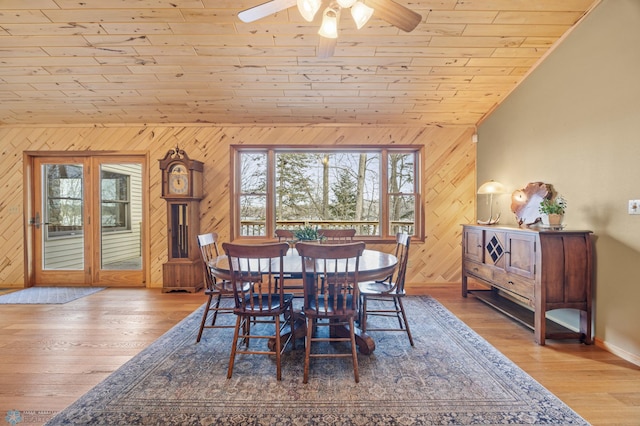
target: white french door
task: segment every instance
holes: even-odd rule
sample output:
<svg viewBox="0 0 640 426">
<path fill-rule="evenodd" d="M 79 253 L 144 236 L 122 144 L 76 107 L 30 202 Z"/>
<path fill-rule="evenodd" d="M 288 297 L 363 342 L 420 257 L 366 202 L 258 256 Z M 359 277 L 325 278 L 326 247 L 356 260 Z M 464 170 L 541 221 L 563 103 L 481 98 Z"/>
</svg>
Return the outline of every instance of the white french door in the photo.
<svg viewBox="0 0 640 426">
<path fill-rule="evenodd" d="M 145 156 L 52 156 L 48 157 L 35 157 L 33 163 L 33 204 L 31 220 L 33 240 L 33 279 L 35 285 L 80 285 L 143 286 L 145 282 L 144 197 L 144 171 L 146 167 Z"/>
</svg>

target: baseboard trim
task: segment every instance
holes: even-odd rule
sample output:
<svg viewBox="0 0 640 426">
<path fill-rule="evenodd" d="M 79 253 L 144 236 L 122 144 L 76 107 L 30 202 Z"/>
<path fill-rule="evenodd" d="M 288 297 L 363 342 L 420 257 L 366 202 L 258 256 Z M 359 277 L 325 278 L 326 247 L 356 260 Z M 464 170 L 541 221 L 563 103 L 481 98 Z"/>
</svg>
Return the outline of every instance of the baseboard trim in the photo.
<svg viewBox="0 0 640 426">
<path fill-rule="evenodd" d="M 629 352 L 614 345 L 608 343 L 596 337 L 594 340 L 594 344 L 598 347 L 607 351 L 635 365 L 640 367 L 640 356 Z"/>
</svg>

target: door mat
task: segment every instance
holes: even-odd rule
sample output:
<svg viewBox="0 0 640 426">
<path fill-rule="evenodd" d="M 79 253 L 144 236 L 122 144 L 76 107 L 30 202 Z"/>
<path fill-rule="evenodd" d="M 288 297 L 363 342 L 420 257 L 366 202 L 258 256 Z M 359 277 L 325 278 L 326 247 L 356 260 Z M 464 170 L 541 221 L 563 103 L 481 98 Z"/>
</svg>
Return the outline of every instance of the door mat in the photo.
<svg viewBox="0 0 640 426">
<path fill-rule="evenodd" d="M 72 301 L 98 292 L 105 289 L 105 287 L 32 287 L 10 293 L 0 295 L 0 304 L 64 304 Z"/>
</svg>

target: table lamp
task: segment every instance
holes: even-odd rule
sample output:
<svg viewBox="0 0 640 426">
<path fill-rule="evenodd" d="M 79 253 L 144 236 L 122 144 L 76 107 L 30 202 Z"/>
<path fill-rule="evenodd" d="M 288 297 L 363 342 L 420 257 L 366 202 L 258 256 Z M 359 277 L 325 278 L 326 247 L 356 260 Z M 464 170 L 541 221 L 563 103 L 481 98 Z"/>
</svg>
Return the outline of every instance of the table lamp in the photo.
<svg viewBox="0 0 640 426">
<path fill-rule="evenodd" d="M 481 185 L 478 189 L 477 194 L 484 195 L 489 195 L 489 199 L 490 209 L 489 216 L 488 220 L 484 221 L 478 220 L 478 224 L 490 225 L 497 224 L 500 218 L 500 214 L 499 212 L 494 220 L 492 212 L 493 200 L 493 194 L 503 194 L 507 192 L 503 184 L 492 180 L 491 180 Z"/>
</svg>

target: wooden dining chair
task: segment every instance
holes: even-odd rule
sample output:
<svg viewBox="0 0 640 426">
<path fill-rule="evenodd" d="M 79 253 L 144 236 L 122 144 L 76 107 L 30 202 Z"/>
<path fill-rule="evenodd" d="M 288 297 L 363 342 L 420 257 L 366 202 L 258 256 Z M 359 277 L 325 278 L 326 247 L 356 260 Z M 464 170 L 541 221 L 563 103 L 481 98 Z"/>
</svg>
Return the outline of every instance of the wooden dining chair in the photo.
<svg viewBox="0 0 640 426">
<path fill-rule="evenodd" d="M 205 287 L 204 294 L 208 296 L 201 322 L 196 342 L 200 342 L 203 332 L 205 328 L 233 328 L 233 325 L 216 325 L 218 314 L 233 314 L 233 306 L 220 306 L 223 298 L 233 299 L 233 287 L 230 281 L 218 278 L 212 271 L 209 264 L 219 256 L 218 237 L 218 233 L 205 233 L 197 236 L 198 244 L 200 250 L 203 263 L 203 275 L 205 283 Z M 207 325 L 207 319 L 211 315 L 211 320 Z"/>
<path fill-rule="evenodd" d="M 284 274 L 283 280 L 282 282 L 285 287 L 285 291 L 289 292 L 293 292 L 296 297 L 300 297 L 303 291 L 303 287 L 301 281 L 301 276 L 298 274 L 294 275 L 290 274 Z M 295 240 L 295 236 L 294 231 L 287 229 L 276 229 L 275 234 L 280 242 L 291 242 Z M 276 287 L 279 283 L 278 277 L 276 277 Z"/>
<path fill-rule="evenodd" d="M 286 340 L 282 342 L 281 335 L 288 324 L 294 330 L 294 318 L 292 306 L 293 295 L 284 291 L 281 285 L 276 291 L 275 278 L 283 279 L 283 259 L 289 248 L 288 243 L 273 243 L 252 245 L 223 243 L 223 249 L 227 255 L 233 284 L 235 304 L 234 313 L 237 316 L 228 370 L 228 378 L 232 377 L 236 354 L 275 355 L 277 380 L 281 380 L 281 355 L 290 341 L 295 349 L 294 333 L 289 333 Z M 266 344 L 255 349 L 250 349 L 250 341 L 255 339 L 260 340 Z M 272 351 L 269 348 L 268 340 L 276 341 Z M 265 328 L 273 329 L 273 334 L 268 334 Z M 240 349 L 238 343 L 240 339 L 245 349 Z"/>
<path fill-rule="evenodd" d="M 360 282 L 358 285 L 361 300 L 360 319 L 360 327 L 363 333 L 367 331 L 397 331 L 406 332 L 411 346 L 415 346 L 411 333 L 403 303 L 403 299 L 405 295 L 405 278 L 411 238 L 407 233 L 398 233 L 396 236 L 396 244 L 395 255 L 398 259 L 398 264 L 395 273 L 383 280 L 379 281 Z M 367 327 L 368 316 L 376 316 L 397 317 L 399 328 L 394 328 L 378 326 L 377 328 Z M 368 302 L 375 300 L 379 304 L 373 309 Z M 393 307 L 389 306 L 393 302 Z"/>
<path fill-rule="evenodd" d="M 288 229 L 276 229 L 275 231 L 275 235 L 278 239 L 279 242 L 285 242 L 292 241 L 296 238 L 293 231 Z"/>
<path fill-rule="evenodd" d="M 344 229 L 318 229 L 318 235 L 323 239 L 323 243 L 334 244 L 340 244 L 353 242 L 356 233 L 356 229 L 350 228 L 346 228 Z"/>
<path fill-rule="evenodd" d="M 355 382 L 359 382 L 357 351 L 355 336 L 355 323 L 358 313 L 358 284 L 359 260 L 365 248 L 365 242 L 326 245 L 300 242 L 295 246 L 302 259 L 302 266 L 304 281 L 304 294 L 303 311 L 306 319 L 305 358 L 303 384 L 308 382 L 310 359 L 324 357 L 334 358 L 339 357 L 352 357 Z M 352 352 L 346 353 L 327 352 L 325 353 L 313 352 L 312 347 L 314 342 L 350 342 Z M 318 326 L 329 326 L 329 336 L 316 334 Z M 349 327 L 346 335 L 337 332 L 339 327 Z"/>
</svg>

